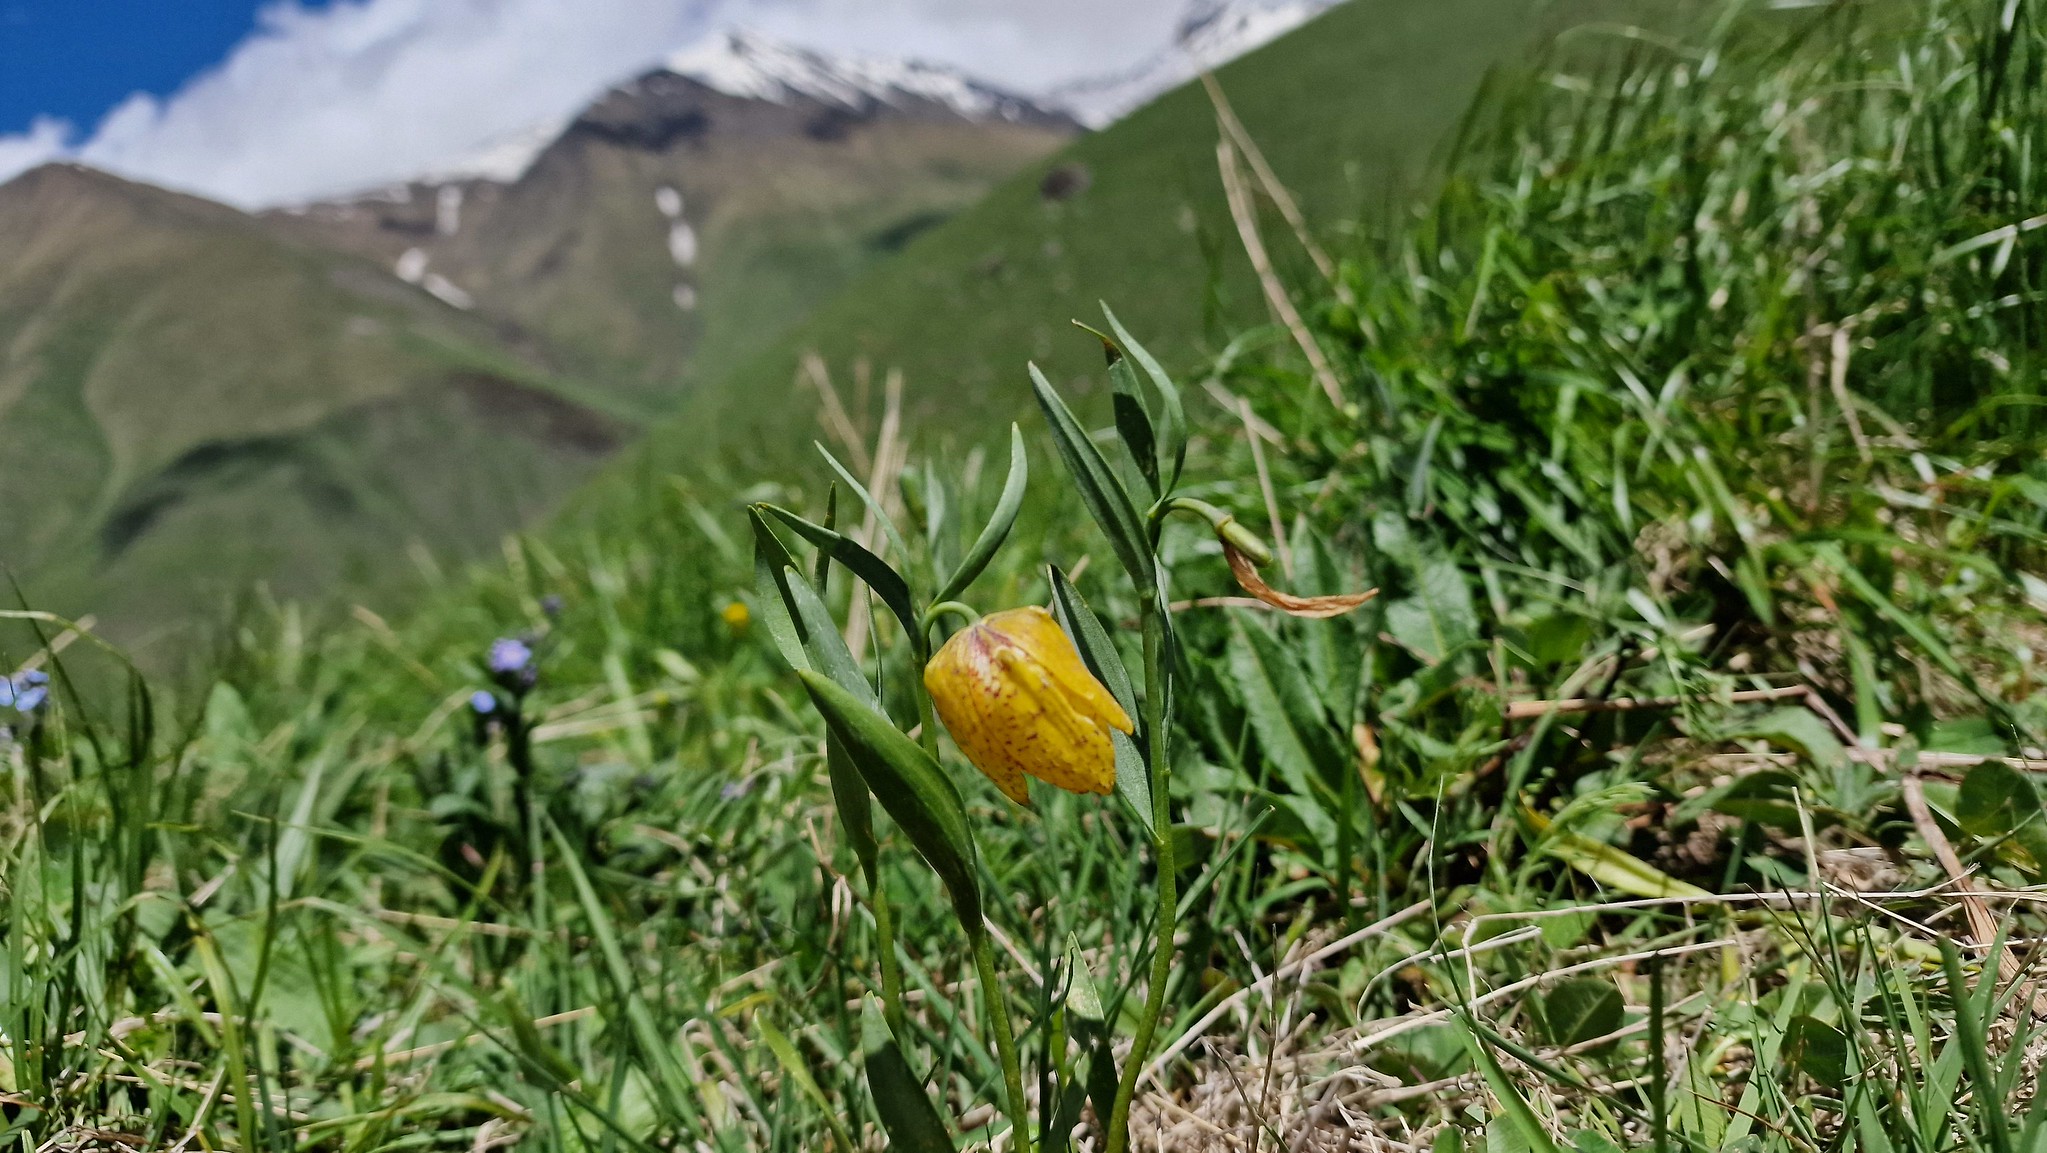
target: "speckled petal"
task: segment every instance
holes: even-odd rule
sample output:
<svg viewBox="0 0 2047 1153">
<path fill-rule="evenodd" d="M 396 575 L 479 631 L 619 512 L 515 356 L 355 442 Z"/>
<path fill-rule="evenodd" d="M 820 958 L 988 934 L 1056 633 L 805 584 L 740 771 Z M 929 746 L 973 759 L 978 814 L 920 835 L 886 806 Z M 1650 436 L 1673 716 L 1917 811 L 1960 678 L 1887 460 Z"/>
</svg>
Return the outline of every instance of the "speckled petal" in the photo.
<svg viewBox="0 0 2047 1153">
<path fill-rule="evenodd" d="M 969 629 L 958 634 L 937 653 L 924 671 L 925 683 L 939 717 L 964 755 L 1008 797 L 1019 804 L 1028 804 L 1028 793 L 1022 769 L 1008 753 L 1001 735 L 1003 690 L 988 638 Z"/>
<path fill-rule="evenodd" d="M 1027 804 L 1026 774 L 1072 792 L 1106 794 L 1113 790 L 1115 777 L 1110 728 L 1131 732 L 1131 720 L 1110 694 L 1090 674 L 1072 642 L 1046 610 L 1034 606 L 993 613 L 951 637 L 926 667 L 924 677 L 938 715 L 963 753 L 1011 799 Z"/>
<path fill-rule="evenodd" d="M 1018 647 L 1031 654 L 1067 697 L 1073 709 L 1088 718 L 1128 734 L 1134 732 L 1134 725 L 1127 713 L 1087 667 L 1074 643 L 1049 612 L 1035 605 L 990 615 L 988 625 L 1010 637 Z"/>
</svg>

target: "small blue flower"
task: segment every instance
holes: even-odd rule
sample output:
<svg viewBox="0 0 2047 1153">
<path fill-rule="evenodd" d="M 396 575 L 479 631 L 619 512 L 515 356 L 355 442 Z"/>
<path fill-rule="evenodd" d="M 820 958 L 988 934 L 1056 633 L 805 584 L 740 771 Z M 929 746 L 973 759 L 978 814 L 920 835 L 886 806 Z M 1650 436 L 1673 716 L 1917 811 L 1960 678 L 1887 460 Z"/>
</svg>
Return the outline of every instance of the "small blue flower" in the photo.
<svg viewBox="0 0 2047 1153">
<path fill-rule="evenodd" d="M 721 788 L 721 799 L 728 801 L 735 801 L 743 798 L 750 793 L 752 784 L 751 778 L 746 778 L 741 780 L 728 783 Z"/>
<path fill-rule="evenodd" d="M 493 674 L 506 675 L 525 672 L 533 663 L 533 654 L 529 645 L 519 638 L 501 638 L 493 642 L 488 655 L 488 668 Z"/>
<path fill-rule="evenodd" d="M 495 694 L 487 690 L 478 689 L 470 697 L 470 706 L 474 713 L 480 716 L 488 716 L 496 712 L 499 703 Z"/>
<path fill-rule="evenodd" d="M 38 670 L 28 670 L 0 680 L 0 708 L 11 708 L 24 714 L 33 712 L 44 703 L 48 696 L 48 675 Z"/>
<path fill-rule="evenodd" d="M 540 607 L 544 615 L 551 619 L 557 619 L 561 615 L 564 605 L 563 598 L 556 594 L 548 594 L 540 599 Z"/>
</svg>

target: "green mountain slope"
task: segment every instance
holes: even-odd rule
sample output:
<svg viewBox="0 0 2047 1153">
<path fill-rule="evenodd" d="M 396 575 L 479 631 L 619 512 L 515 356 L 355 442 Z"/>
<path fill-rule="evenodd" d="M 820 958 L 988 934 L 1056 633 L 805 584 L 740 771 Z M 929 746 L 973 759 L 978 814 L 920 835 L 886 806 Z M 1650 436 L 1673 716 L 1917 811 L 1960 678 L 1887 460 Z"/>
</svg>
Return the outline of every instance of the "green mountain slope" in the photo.
<svg viewBox="0 0 2047 1153">
<path fill-rule="evenodd" d="M 1097 299 L 1107 299 L 1133 331 L 1164 348 L 1212 343 L 1267 316 L 1224 200 L 1217 171 L 1215 112 L 1200 85 L 1188 85 L 1034 166 L 839 295 L 768 353 L 694 398 L 692 410 L 653 442 L 662 463 L 692 459 L 715 437 L 735 462 L 780 460 L 810 439 L 814 397 L 794 379 L 802 355 L 815 350 L 838 370 L 858 357 L 906 372 L 913 415 L 933 430 L 974 429 L 1014 416 L 1027 401 L 1022 366 L 1034 359 L 1060 382 L 1085 388 L 1099 364 L 1098 354 L 1066 324 L 1068 318 L 1098 316 Z M 1522 0 L 1354 0 L 1220 70 L 1218 78 L 1233 106 L 1313 223 L 1353 219 L 1359 209 L 1407 202 L 1493 67 L 1526 56 L 1561 31 L 1620 4 L 1530 4 Z M 1299 252 L 1274 214 L 1265 229 L 1277 260 Z"/>
<path fill-rule="evenodd" d="M 614 91 L 575 121 L 516 183 L 473 180 L 258 216 L 70 166 L 45 167 L 0 188 L 0 494 L 0 559 L 41 607 L 98 617 L 113 638 L 133 643 L 208 617 L 255 580 L 295 599 L 345 593 L 380 601 L 408 578 L 407 549 L 461 559 L 544 513 L 700 376 L 752 358 L 845 282 L 1072 134 L 1070 123 L 1039 113 L 979 121 L 917 103 L 834 110 L 814 100 L 737 98 L 661 71 Z"/>
<path fill-rule="evenodd" d="M 623 440 L 624 429 L 537 365 L 508 354 L 489 327 L 357 261 L 282 241 L 260 221 L 219 205 L 68 166 L 47 166 L 0 188 L 0 493 L 0 558 L 43 607 L 98 614 L 119 638 L 136 639 L 156 622 L 178 620 L 256 577 L 293 596 L 317 592 L 342 579 L 383 578 L 395 548 L 416 540 L 444 549 L 471 548 L 526 520 Z"/>
<path fill-rule="evenodd" d="M 544 344 L 553 358 L 576 374 L 602 380 L 621 401 L 652 417 L 670 412 L 685 382 L 715 380 L 751 360 L 846 283 L 928 227 L 975 203 L 995 184 L 1065 143 L 1076 131 L 1072 123 L 1040 113 L 1016 119 L 968 119 L 947 108 L 913 102 L 849 109 L 798 93 L 772 100 L 732 95 L 671 71 L 654 71 L 610 92 L 582 113 L 514 183 L 477 180 L 416 184 L 390 193 L 272 215 L 282 227 L 444 281 L 478 310 Z"/>
</svg>

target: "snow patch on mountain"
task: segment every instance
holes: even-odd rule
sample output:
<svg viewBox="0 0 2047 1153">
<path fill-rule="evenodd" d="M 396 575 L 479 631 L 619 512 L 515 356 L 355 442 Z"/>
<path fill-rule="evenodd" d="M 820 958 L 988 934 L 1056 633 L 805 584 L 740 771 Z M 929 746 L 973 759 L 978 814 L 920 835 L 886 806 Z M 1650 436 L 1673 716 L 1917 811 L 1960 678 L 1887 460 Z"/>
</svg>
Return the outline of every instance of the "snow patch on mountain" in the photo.
<svg viewBox="0 0 2047 1153">
<path fill-rule="evenodd" d="M 1020 120 L 1045 113 L 1023 98 L 975 81 L 956 69 L 910 60 L 851 55 L 826 55 L 742 31 L 728 31 L 713 36 L 669 57 L 665 68 L 731 96 L 783 103 L 804 97 L 851 110 L 919 101 L 938 104 L 969 120 Z"/>
<path fill-rule="evenodd" d="M 510 132 L 493 136 L 477 143 L 472 149 L 414 177 L 412 182 L 429 185 L 442 185 L 477 180 L 508 184 L 518 181 L 546 147 L 559 137 L 571 121 L 569 117 L 553 117 Z"/>
<path fill-rule="evenodd" d="M 1178 26 L 1172 44 L 1124 71 L 1062 84 L 1046 94 L 1048 102 L 1065 109 L 1089 127 L 1103 127 L 1172 88 L 1254 50 L 1308 22 L 1341 0 L 1193 0 Z"/>
</svg>

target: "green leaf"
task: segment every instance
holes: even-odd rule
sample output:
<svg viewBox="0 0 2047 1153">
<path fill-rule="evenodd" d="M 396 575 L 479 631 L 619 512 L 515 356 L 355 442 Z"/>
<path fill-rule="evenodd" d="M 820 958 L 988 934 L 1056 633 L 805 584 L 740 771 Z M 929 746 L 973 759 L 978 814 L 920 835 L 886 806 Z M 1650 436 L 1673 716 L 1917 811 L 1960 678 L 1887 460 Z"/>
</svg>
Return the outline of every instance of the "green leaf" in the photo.
<svg viewBox="0 0 2047 1153">
<path fill-rule="evenodd" d="M 1075 644 L 1088 668 L 1133 719 L 1142 718 L 1131 679 L 1107 631 L 1058 566 L 1047 566 L 1053 591 L 1053 610 L 1062 628 Z M 1117 794 L 1128 804 L 1150 837 L 1156 837 L 1148 771 L 1138 745 L 1129 737 L 1113 730 L 1110 735 L 1116 758 Z"/>
<path fill-rule="evenodd" d="M 788 1038 L 763 1015 L 756 1015 L 751 1025 L 766 1045 L 788 1078 L 818 1110 L 831 1130 L 842 1153 L 853 1153 L 856 1147 L 837 1110 L 820 1088 L 809 1068 Z"/>
<path fill-rule="evenodd" d="M 1987 761 L 1971 769 L 1958 789 L 1955 804 L 1955 820 L 1969 834 L 1983 840 L 2009 839 L 1997 847 L 2001 856 L 2033 875 L 2047 870 L 2047 810 L 2043 810 L 2041 794 L 2028 776 L 1999 761 Z"/>
<path fill-rule="evenodd" d="M 1489 1046 L 1482 1041 L 1470 1022 L 1461 1014 L 1457 1019 L 1462 1029 L 1462 1037 L 1468 1052 L 1481 1070 L 1491 1092 L 1501 1105 L 1503 1114 L 1520 1138 L 1533 1153 L 1558 1153 L 1547 1129 L 1497 1061 Z"/>
<path fill-rule="evenodd" d="M 826 675 L 877 712 L 883 711 L 879 699 L 846 645 L 837 625 L 815 590 L 800 578 L 794 569 L 784 571 L 783 581 L 802 641 L 808 668 Z"/>
<path fill-rule="evenodd" d="M 1105 1014 L 1100 996 L 1076 935 L 1070 931 L 1067 936 L 1067 963 L 1070 975 L 1065 1005 L 1077 1016 L 1086 1020 L 1099 1022 L 1104 1020 Z"/>
<path fill-rule="evenodd" d="M 1955 810 L 1956 822 L 1971 835 L 1986 840 L 2008 835 L 2030 820 L 2037 820 L 2042 812 L 2039 791 L 2024 774 L 1999 761 L 1988 761 L 1973 767 L 1964 778 L 1957 795 Z"/>
<path fill-rule="evenodd" d="M 1593 977 L 1567 979 L 1551 988 L 1542 1000 L 1542 1019 L 1551 1044 L 1562 1046 L 1577 1045 L 1612 1033 L 1621 1027 L 1624 1015 L 1624 1004 L 1621 994 L 1611 981 Z"/>
<path fill-rule="evenodd" d="M 1838 1090 L 1846 1084 L 1851 1073 L 1851 1056 L 1847 1036 L 1837 1027 L 1811 1015 L 1799 1015 L 1790 1022 L 1783 1051 L 1784 1058 L 1792 1067 L 1823 1086 Z"/>
<path fill-rule="evenodd" d="M 869 789 L 945 884 L 963 928 L 973 937 L 984 931 L 975 845 L 958 792 L 949 778 L 921 747 L 853 693 L 811 670 L 796 673 Z"/>
<path fill-rule="evenodd" d="M 1019 427 L 1011 424 L 1011 462 L 1007 478 L 994 512 L 964 559 L 934 598 L 937 603 L 954 599 L 970 585 L 986 567 L 1005 540 L 1016 520 L 1027 487 L 1028 467 L 1024 439 Z"/>
<path fill-rule="evenodd" d="M 918 635 L 918 617 L 907 582 L 892 566 L 850 538 L 773 504 L 762 504 L 757 507 L 781 521 L 848 569 L 868 585 L 899 620 L 910 635 Z"/>
<path fill-rule="evenodd" d="M 785 574 L 795 563 L 784 544 L 768 525 L 758 506 L 748 508 L 748 515 L 755 539 L 754 572 L 760 612 L 763 624 L 784 660 L 793 668 L 808 668 L 808 659 L 803 647 L 801 631 L 794 619 L 791 594 Z"/>
<path fill-rule="evenodd" d="M 1156 585 L 1153 560 L 1143 523 L 1122 484 L 1076 418 L 1034 363 L 1029 369 L 1035 393 L 1050 426 L 1056 446 L 1083 499 L 1140 593 L 1149 596 Z"/>
<path fill-rule="evenodd" d="M 871 874 L 878 859 L 878 842 L 873 826 L 872 797 L 863 778 L 846 753 L 838 737 L 828 732 L 826 742 L 826 754 L 829 782 L 845 838 L 866 871 Z"/>
<path fill-rule="evenodd" d="M 1187 422 L 1179 389 L 1155 358 L 1131 336 L 1107 304 L 1103 303 L 1103 312 L 1123 352 L 1145 372 L 1157 393 L 1158 407 L 1153 423 L 1157 434 L 1157 470 L 1161 491 L 1168 492 L 1175 488 L 1183 466 L 1187 443 Z"/>
<path fill-rule="evenodd" d="M 1133 369 L 1117 347 L 1105 339 L 1104 344 L 1112 390 L 1112 409 L 1117 429 L 1127 450 L 1147 484 L 1154 499 L 1161 493 L 1156 440 L 1151 420 Z"/>
<path fill-rule="evenodd" d="M 832 469 L 862 501 L 875 517 L 899 558 L 907 558 L 910 554 L 903 537 L 884 507 L 876 497 L 820 443 L 813 442 L 815 447 Z"/>
<path fill-rule="evenodd" d="M 1320 700 L 1290 648 L 1263 628 L 1245 625 L 1240 618 L 1232 618 L 1228 652 L 1229 668 L 1266 762 L 1294 795 L 1305 800 L 1324 800 L 1337 773 L 1344 771 L 1345 760 Z M 1319 805 L 1301 810 L 1313 834 L 1326 845 L 1333 842 L 1336 825 Z"/>
<path fill-rule="evenodd" d="M 1831 770 L 1840 768 L 1847 763 L 1846 751 L 1840 742 L 1815 714 L 1803 707 L 1787 707 L 1774 710 L 1752 721 L 1746 722 L 1729 735 L 1764 739 L 1776 744 L 1797 750 L 1819 767 Z"/>
<path fill-rule="evenodd" d="M 1740 777 L 1700 797 L 1700 808 L 1786 830 L 1794 830 L 1801 827 L 1797 797 L 1801 783 L 1797 775 L 1781 770 L 1766 770 Z"/>
<path fill-rule="evenodd" d="M 1389 603 L 1385 611 L 1386 631 L 1395 641 L 1425 663 L 1436 666 L 1479 638 L 1479 622 L 1465 575 L 1454 561 L 1440 555 L 1423 558 L 1412 579 L 1416 592 L 1411 596 Z"/>
<path fill-rule="evenodd" d="M 953 1153 L 954 1148 L 941 1115 L 932 1104 L 921 1079 L 915 1075 L 876 1006 L 873 996 L 863 999 L 861 1028 L 864 1066 L 870 1090 L 891 1148 L 908 1153 Z"/>
<path fill-rule="evenodd" d="M 1688 897 L 1709 898 L 1710 894 L 1698 887 L 1674 878 L 1632 855 L 1612 846 L 1570 831 L 1552 830 L 1547 819 L 1529 810 L 1524 810 L 1524 817 L 1541 835 L 1536 847 L 1539 851 L 1555 857 L 1604 886 L 1634 896 L 1648 898 Z"/>
</svg>

